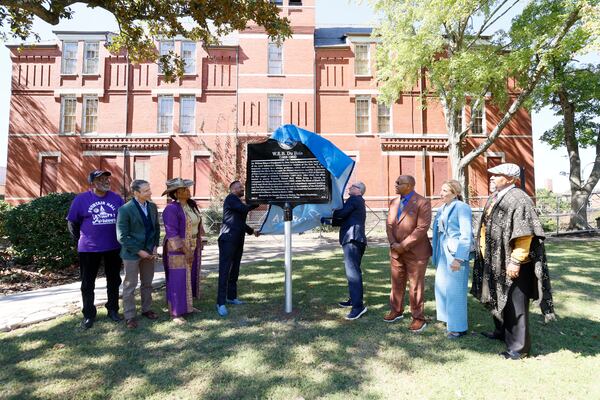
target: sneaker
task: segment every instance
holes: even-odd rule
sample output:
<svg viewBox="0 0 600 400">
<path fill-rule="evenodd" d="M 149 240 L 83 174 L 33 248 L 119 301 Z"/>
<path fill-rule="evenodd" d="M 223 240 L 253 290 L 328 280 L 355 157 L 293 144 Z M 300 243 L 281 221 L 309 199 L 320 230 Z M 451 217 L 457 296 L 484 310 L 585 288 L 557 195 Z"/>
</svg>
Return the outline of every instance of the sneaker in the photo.
<svg viewBox="0 0 600 400">
<path fill-rule="evenodd" d="M 237 298 L 230 300 L 231 299 L 226 299 L 226 301 L 228 304 L 237 305 L 245 304 L 245 302 L 240 300 L 239 298 Z"/>
<path fill-rule="evenodd" d="M 367 307 L 362 306 L 364 307 L 361 309 L 352 309 L 352 311 L 344 318 L 347 320 L 355 320 L 359 318 L 364 314 L 367 312 Z"/>
<path fill-rule="evenodd" d="M 426 321 L 422 320 L 413 319 L 409 328 L 409 331 L 413 333 L 420 333 L 424 331 L 427 326 Z"/>
<path fill-rule="evenodd" d="M 225 305 L 217 305 L 216 307 L 218 314 L 222 317 L 224 317 L 228 315 L 228 311 Z"/>
<path fill-rule="evenodd" d="M 467 335 L 467 331 L 464 331 L 460 332 L 448 332 L 446 335 L 447 338 L 451 340 L 459 339 L 460 338 L 466 335 Z"/>
<path fill-rule="evenodd" d="M 384 321 L 389 323 L 401 320 L 402 318 L 403 320 L 403 314 L 399 312 L 393 311 L 395 310 L 390 310 L 388 314 L 385 315 L 383 319 Z"/>
<path fill-rule="evenodd" d="M 352 304 L 351 299 L 347 299 L 346 301 L 341 301 L 337 304 L 341 307 L 344 308 L 348 307 L 352 307 Z"/>
</svg>

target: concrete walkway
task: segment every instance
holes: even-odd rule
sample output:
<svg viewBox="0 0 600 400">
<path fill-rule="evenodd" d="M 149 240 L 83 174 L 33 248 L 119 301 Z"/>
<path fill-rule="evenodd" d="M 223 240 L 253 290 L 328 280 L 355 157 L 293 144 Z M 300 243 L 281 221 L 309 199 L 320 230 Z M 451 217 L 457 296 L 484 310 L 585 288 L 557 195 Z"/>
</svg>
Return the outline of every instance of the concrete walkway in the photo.
<svg viewBox="0 0 600 400">
<path fill-rule="evenodd" d="M 81 305 L 80 282 L 75 282 L 69 284 L 3 296 L 0 296 L 0 331 L 7 331 L 52 319 L 65 314 L 80 312 Z M 247 236 L 242 264 L 245 264 L 284 257 L 284 236 L 262 236 L 258 238 Z M 293 254 L 310 253 L 338 249 L 337 234 L 328 233 L 324 236 L 312 233 L 303 235 L 293 235 Z M 218 246 L 214 244 L 206 246 L 203 257 L 202 269 L 204 275 L 218 270 Z M 106 301 L 106 278 L 98 278 L 96 282 L 95 299 L 96 305 L 103 305 Z M 165 278 L 162 263 L 158 263 L 152 286 L 159 287 L 164 286 Z M 376 245 L 382 240 L 373 240 L 371 244 Z"/>
</svg>

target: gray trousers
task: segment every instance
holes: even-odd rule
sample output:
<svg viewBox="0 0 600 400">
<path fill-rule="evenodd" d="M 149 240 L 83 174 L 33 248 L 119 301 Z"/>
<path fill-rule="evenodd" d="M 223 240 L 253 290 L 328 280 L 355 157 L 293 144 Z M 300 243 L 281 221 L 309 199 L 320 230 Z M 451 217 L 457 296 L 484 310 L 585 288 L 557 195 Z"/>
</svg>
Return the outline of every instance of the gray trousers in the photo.
<svg viewBox="0 0 600 400">
<path fill-rule="evenodd" d="M 140 289 L 142 313 L 150 310 L 152 302 L 152 282 L 154 274 L 154 267 L 155 263 L 154 259 L 141 259 L 137 260 L 123 260 L 125 275 L 123 282 L 123 300 L 124 316 L 126 320 L 136 317 L 136 309 L 134 292 L 138 282 L 138 273 L 140 278 Z"/>
</svg>

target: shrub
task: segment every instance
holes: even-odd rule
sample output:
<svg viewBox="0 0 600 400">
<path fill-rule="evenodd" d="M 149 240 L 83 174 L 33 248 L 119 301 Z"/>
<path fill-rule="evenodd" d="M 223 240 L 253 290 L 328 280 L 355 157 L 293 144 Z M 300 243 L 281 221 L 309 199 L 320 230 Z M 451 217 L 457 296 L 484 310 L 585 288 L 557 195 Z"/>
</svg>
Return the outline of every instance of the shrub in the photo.
<svg viewBox="0 0 600 400">
<path fill-rule="evenodd" d="M 33 263 L 43 269 L 60 269 L 74 264 L 77 259 L 77 253 L 67 228 L 66 216 L 75 194 L 71 193 L 54 193 L 15 207 L 6 212 L 4 225 L 6 233 L 15 253 L 16 261 L 22 263 Z"/>
<path fill-rule="evenodd" d="M 2 200 L 0 200 L 0 238 L 1 238 L 7 235 L 6 234 L 4 227 L 5 220 L 7 211 L 11 209 L 11 205 L 6 202 Z"/>
</svg>

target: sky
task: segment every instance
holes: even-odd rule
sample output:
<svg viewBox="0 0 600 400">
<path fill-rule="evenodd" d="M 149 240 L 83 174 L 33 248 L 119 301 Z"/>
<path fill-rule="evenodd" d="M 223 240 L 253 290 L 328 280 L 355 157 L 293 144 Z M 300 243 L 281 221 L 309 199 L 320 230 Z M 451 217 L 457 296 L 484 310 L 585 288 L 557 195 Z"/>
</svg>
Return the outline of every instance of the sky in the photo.
<svg viewBox="0 0 600 400">
<path fill-rule="evenodd" d="M 555 193 L 568 191 L 568 180 L 565 173 L 570 169 L 566 149 L 551 150 L 549 146 L 539 141 L 541 134 L 556 124 L 558 120 L 551 111 L 546 109 L 532 115 L 534 142 L 535 178 L 537 187 L 543 187 L 548 179 L 552 179 Z M 363 1 L 359 4 L 356 0 L 316 0 L 316 18 L 317 26 L 339 26 L 356 25 L 373 26 L 375 19 L 374 14 L 367 2 Z M 34 31 L 38 33 L 43 41 L 56 39 L 51 30 L 118 31 L 116 22 L 111 14 L 99 8 L 91 9 L 80 3 L 71 7 L 75 12 L 73 19 L 62 21 L 56 26 L 52 26 L 38 19 L 34 24 Z M 11 64 L 8 49 L 0 43 L 0 166 L 6 166 L 9 103 L 10 93 Z M 583 178 L 587 178 L 591 172 L 594 156 L 593 149 L 582 151 Z M 599 62 L 597 58 L 589 61 Z"/>
</svg>

